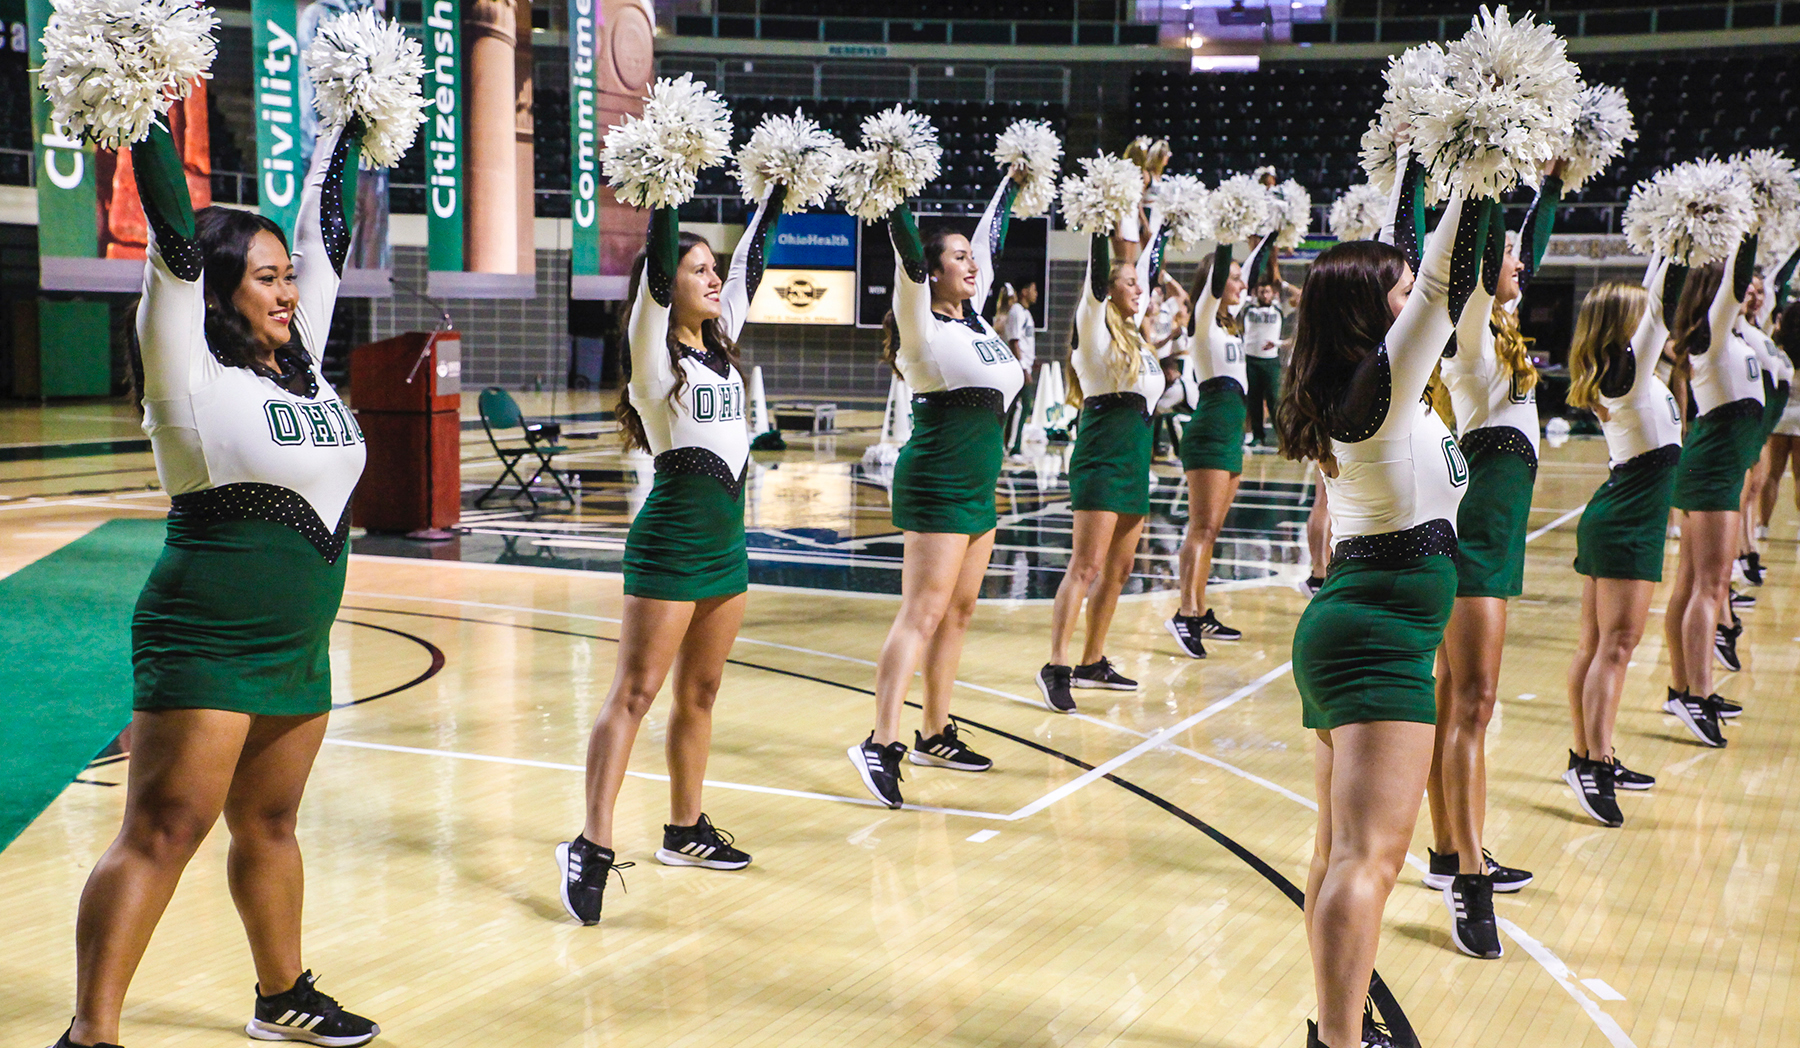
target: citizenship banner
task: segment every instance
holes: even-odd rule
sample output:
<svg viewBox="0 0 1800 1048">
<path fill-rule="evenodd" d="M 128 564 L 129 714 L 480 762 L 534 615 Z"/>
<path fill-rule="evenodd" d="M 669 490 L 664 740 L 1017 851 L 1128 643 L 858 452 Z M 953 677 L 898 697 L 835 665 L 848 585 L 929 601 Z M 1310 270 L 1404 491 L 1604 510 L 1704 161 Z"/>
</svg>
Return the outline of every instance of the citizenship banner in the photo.
<svg viewBox="0 0 1800 1048">
<path fill-rule="evenodd" d="M 459 0 L 424 0 L 423 43 L 428 73 L 423 89 L 432 102 L 424 128 L 428 269 L 433 273 L 460 273 L 464 270 L 463 119 L 462 89 L 463 73 L 461 16 Z"/>
<path fill-rule="evenodd" d="M 597 155 L 599 147 L 598 98 L 595 75 L 595 60 L 601 22 L 599 0 L 570 0 L 568 36 L 570 81 L 569 90 L 571 255 L 570 260 L 571 298 L 591 299 L 604 297 L 605 287 L 600 279 L 600 247 L 598 234 L 599 174 Z"/>
</svg>

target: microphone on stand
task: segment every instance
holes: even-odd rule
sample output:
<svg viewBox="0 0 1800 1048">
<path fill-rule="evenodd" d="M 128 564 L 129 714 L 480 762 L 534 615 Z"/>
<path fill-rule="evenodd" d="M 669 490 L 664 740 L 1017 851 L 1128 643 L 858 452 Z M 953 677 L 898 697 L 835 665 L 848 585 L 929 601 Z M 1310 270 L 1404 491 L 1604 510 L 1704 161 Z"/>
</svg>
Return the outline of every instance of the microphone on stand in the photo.
<svg viewBox="0 0 1800 1048">
<path fill-rule="evenodd" d="M 433 297 L 397 277 L 392 277 L 391 283 L 412 297 L 433 307 L 439 314 L 438 326 L 434 329 L 434 335 L 454 328 L 454 323 L 448 307 L 444 301 Z M 422 348 L 419 356 L 406 379 L 407 385 L 412 383 L 420 367 L 429 359 L 433 340 L 428 340 Z"/>
</svg>

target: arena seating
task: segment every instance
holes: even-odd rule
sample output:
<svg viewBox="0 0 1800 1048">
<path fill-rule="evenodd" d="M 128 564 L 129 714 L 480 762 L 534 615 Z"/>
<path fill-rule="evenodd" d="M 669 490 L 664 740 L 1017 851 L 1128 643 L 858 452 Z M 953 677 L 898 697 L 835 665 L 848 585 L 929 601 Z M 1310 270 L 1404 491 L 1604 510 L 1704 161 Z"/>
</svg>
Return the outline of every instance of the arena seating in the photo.
<svg viewBox="0 0 1800 1048">
<path fill-rule="evenodd" d="M 1270 66 L 1253 73 L 1192 73 L 1180 70 L 1149 70 L 1134 75 L 1132 105 L 1134 132 L 1168 138 L 1173 152 L 1172 171 L 1196 173 L 1208 182 L 1267 163 L 1311 189 L 1321 206 L 1364 177 L 1357 161 L 1360 136 L 1379 103 L 1383 86 L 1380 64 Z M 1742 54 L 1719 57 L 1673 58 L 1581 58 L 1585 79 L 1621 87 L 1630 99 L 1640 134 L 1621 159 L 1576 197 L 1576 204 L 1623 204 L 1635 182 L 1676 161 L 1752 148 L 1789 147 L 1800 127 L 1800 75 L 1789 54 Z M 1617 207 L 1577 207 L 1558 226 L 1571 231 L 1604 232 L 1616 229 Z"/>
</svg>

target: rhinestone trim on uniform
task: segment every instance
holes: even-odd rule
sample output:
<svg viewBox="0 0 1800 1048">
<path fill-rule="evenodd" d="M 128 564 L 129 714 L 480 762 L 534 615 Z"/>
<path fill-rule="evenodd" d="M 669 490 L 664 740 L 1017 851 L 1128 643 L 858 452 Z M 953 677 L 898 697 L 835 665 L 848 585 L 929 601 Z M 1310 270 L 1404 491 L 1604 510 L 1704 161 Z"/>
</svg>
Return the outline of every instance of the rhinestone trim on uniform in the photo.
<svg viewBox="0 0 1800 1048">
<path fill-rule="evenodd" d="M 747 473 L 747 464 L 734 475 L 727 463 L 716 453 L 709 449 L 698 446 L 686 446 L 668 450 L 656 456 L 653 461 L 654 471 L 659 474 L 687 474 L 708 476 L 718 481 L 735 500 L 741 494 Z"/>
<path fill-rule="evenodd" d="M 1334 567 L 1342 562 L 1355 561 L 1364 564 L 1401 561 L 1432 555 L 1455 556 L 1458 548 L 1454 526 L 1448 519 L 1440 518 L 1402 531 L 1348 537 L 1338 542 L 1333 552 L 1331 563 Z"/>
<path fill-rule="evenodd" d="M 349 505 L 345 507 L 334 530 L 328 531 L 312 506 L 303 496 L 288 488 L 260 482 L 237 482 L 216 487 L 172 496 L 169 517 L 210 522 L 257 520 L 286 525 L 297 531 L 317 549 L 327 564 L 335 564 L 345 548 L 349 531 Z"/>
</svg>

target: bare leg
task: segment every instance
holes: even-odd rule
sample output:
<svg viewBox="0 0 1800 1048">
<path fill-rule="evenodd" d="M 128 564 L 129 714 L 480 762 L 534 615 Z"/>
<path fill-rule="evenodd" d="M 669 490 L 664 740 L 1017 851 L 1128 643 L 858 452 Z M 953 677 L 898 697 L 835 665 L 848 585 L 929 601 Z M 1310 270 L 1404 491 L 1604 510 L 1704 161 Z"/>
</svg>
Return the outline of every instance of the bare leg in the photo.
<svg viewBox="0 0 1800 1048">
<path fill-rule="evenodd" d="M 1448 692 L 1448 705 L 1439 709 L 1437 732 L 1442 739 L 1439 778 L 1432 791 L 1441 794 L 1447 825 L 1434 825 L 1437 851 L 1458 853 L 1462 874 L 1484 873 L 1482 830 L 1486 805 L 1485 736 L 1497 699 L 1497 687 L 1508 607 L 1503 599 L 1488 597 L 1458 597 L 1455 602 L 1441 651 L 1452 682 Z"/>
<path fill-rule="evenodd" d="M 604 848 L 613 848 L 614 810 L 628 765 L 636 734 L 677 657 L 696 607 L 694 603 L 650 599 L 625 596 L 617 666 L 611 689 L 591 732 L 587 756 L 586 813 L 583 836 L 590 842 Z"/>
<path fill-rule="evenodd" d="M 1694 601 L 1695 580 L 1693 559 L 1684 527 L 1680 542 L 1676 573 L 1671 585 L 1664 620 L 1665 649 L 1670 661 L 1670 687 L 1679 692 L 1688 693 L 1689 677 L 1685 648 L 1683 642 L 1683 624 L 1688 606 Z"/>
<path fill-rule="evenodd" d="M 1178 556 L 1181 584 L 1181 615 L 1198 617 L 1207 611 L 1206 592 L 1216 541 L 1239 484 L 1240 475 L 1218 470 L 1188 470 L 1186 476 L 1189 493 L 1189 520 Z"/>
<path fill-rule="evenodd" d="M 1058 588 L 1053 606 L 1050 665 L 1069 666 L 1067 650 L 1084 600 L 1103 570 L 1119 515 L 1104 511 L 1075 510 L 1070 562 Z"/>
<path fill-rule="evenodd" d="M 97 862 L 82 893 L 76 927 L 77 987 L 72 1039 L 84 1044 L 119 1041 L 119 1019 L 125 992 L 184 869 L 222 812 L 252 719 L 251 715 L 200 708 L 135 713 L 125 813 L 119 834 Z"/>
<path fill-rule="evenodd" d="M 1758 525 L 1766 529 L 1769 525 L 1778 501 L 1783 473 L 1788 469 L 1789 460 L 1794 450 L 1795 438 L 1785 434 L 1772 434 L 1765 447 L 1764 454 L 1766 469 L 1765 480 L 1760 492 L 1757 519 Z M 1795 465 L 1800 468 L 1800 461 Z"/>
<path fill-rule="evenodd" d="M 1114 526 L 1103 572 L 1092 586 L 1087 606 L 1088 618 L 1082 663 L 1090 664 L 1104 657 L 1110 627 L 1123 587 L 1130 576 L 1145 519 L 1139 515 L 1119 515 Z"/>
<path fill-rule="evenodd" d="M 1688 692 L 1698 696 L 1712 695 L 1712 650 L 1720 607 L 1728 597 L 1731 566 L 1734 559 L 1739 514 L 1729 511 L 1688 512 L 1682 531 L 1681 558 L 1683 563 L 1692 562 L 1692 594 L 1680 616 L 1679 635 Z M 1670 617 L 1674 615 L 1672 595 Z"/>
<path fill-rule="evenodd" d="M 1572 752 L 1581 757 L 1589 756 L 1587 745 L 1587 725 L 1585 690 L 1599 640 L 1595 593 L 1596 579 L 1583 575 L 1580 625 L 1576 651 L 1567 675 L 1567 696 L 1570 709 L 1573 734 Z"/>
<path fill-rule="evenodd" d="M 664 750 L 670 775 L 671 825 L 694 826 L 703 810 L 702 795 L 712 733 L 712 711 L 719 689 L 725 664 L 746 612 L 746 593 L 697 602 L 673 668 L 673 699 Z"/>
<path fill-rule="evenodd" d="M 327 727 L 326 715 L 304 717 L 256 717 L 248 733 L 223 810 L 231 838 L 227 870 L 230 889 L 248 936 L 260 993 L 273 994 L 291 989 L 304 970 L 302 960 L 303 862 L 295 831 L 300 800 Z"/>
<path fill-rule="evenodd" d="M 1585 747 L 1576 751 L 1592 759 L 1605 760 L 1613 750 L 1614 730 L 1629 661 L 1642 636 L 1656 584 L 1646 580 L 1588 579 L 1594 595 L 1597 643 L 1594 657 L 1583 690 L 1583 728 Z"/>
<path fill-rule="evenodd" d="M 1315 761 L 1328 766 L 1323 777 L 1330 787 L 1320 792 L 1320 820 L 1306 905 L 1308 933 L 1319 1011 L 1319 1036 L 1325 1043 L 1339 1047 L 1360 1045 L 1362 1010 L 1374 965 L 1385 904 L 1405 859 L 1427 775 L 1433 736 L 1432 725 L 1385 721 L 1340 726 L 1315 747 Z"/>
<path fill-rule="evenodd" d="M 949 722 L 949 708 L 967 628 L 975 608 L 982 579 L 988 566 L 994 541 L 994 531 L 972 538 L 967 545 L 949 604 L 924 647 L 924 692 L 922 733 L 927 739 L 941 732 Z"/>
</svg>

